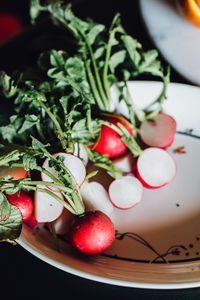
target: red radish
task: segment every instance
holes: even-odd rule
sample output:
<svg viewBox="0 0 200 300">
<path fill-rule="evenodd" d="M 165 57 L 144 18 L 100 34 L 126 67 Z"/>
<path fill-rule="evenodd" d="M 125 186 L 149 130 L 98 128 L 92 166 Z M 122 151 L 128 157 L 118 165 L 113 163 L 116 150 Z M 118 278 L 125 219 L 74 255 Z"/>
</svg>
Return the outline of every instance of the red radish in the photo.
<svg viewBox="0 0 200 300">
<path fill-rule="evenodd" d="M 79 187 L 81 186 L 85 179 L 86 175 L 86 169 L 83 163 L 79 158 L 74 155 L 60 152 L 53 155 L 54 157 L 63 156 L 64 158 L 64 165 L 67 167 L 74 177 Z M 47 158 L 44 162 L 42 167 L 47 170 L 51 172 L 55 177 L 57 177 L 57 173 L 54 168 L 49 167 L 49 158 Z M 45 181 L 52 182 L 53 180 L 43 173 L 41 173 L 41 177 L 43 181 Z M 57 192 L 59 191 L 58 189 L 54 189 L 50 187 L 47 187 L 53 191 Z"/>
<path fill-rule="evenodd" d="M 158 188 L 163 186 L 169 183 L 175 177 L 176 173 L 176 165 L 174 160 L 167 151 L 163 150 L 163 149 L 151 147 L 144 150 L 137 160 L 137 168 L 136 172 L 137 176 L 146 188 Z"/>
<path fill-rule="evenodd" d="M 106 215 L 110 216 L 113 210 L 113 206 L 110 201 L 109 198 L 108 194 L 104 187 L 100 183 L 96 182 L 86 182 L 81 186 L 80 190 L 83 201 L 85 205 L 86 210 L 99 210 L 106 214 Z"/>
<path fill-rule="evenodd" d="M 73 153 L 74 155 L 79 157 L 83 162 L 85 166 L 87 165 L 88 161 L 88 154 L 86 149 L 84 145 L 82 144 L 75 143 L 74 146 L 74 153 Z"/>
<path fill-rule="evenodd" d="M 61 215 L 56 219 L 54 224 L 55 228 L 56 234 L 60 235 L 64 235 L 68 233 L 70 228 L 70 226 L 74 217 L 74 215 L 66 209 L 63 209 L 63 211 Z M 51 230 L 50 222 L 48 225 L 50 230 Z"/>
<path fill-rule="evenodd" d="M 0 178 L 1 178 L 9 176 L 13 178 L 15 180 L 17 180 L 22 179 L 27 177 L 28 173 L 23 167 L 13 167 L 1 166 L 0 169 Z"/>
<path fill-rule="evenodd" d="M 31 216 L 33 213 L 34 208 L 33 201 L 29 195 L 22 191 L 21 190 L 19 197 L 17 193 L 10 195 L 6 194 L 6 197 L 9 202 L 10 203 L 18 208 L 21 212 L 23 221 L 27 221 Z"/>
<path fill-rule="evenodd" d="M 95 151 L 101 154 L 108 155 L 108 157 L 115 157 L 121 155 L 126 151 L 127 147 L 121 139 L 119 135 L 111 128 L 105 125 L 102 125 L 99 139 L 96 144 L 93 148 Z M 117 122 L 123 125 L 128 131 L 132 136 L 133 134 L 132 130 L 127 120 L 123 117 L 119 115 L 115 114 L 111 115 L 113 116 L 107 116 L 103 118 L 105 120 L 117 126 Z"/>
<path fill-rule="evenodd" d="M 72 224 L 69 234 L 69 240 L 74 247 L 81 252 L 88 255 L 97 254 L 101 253 L 111 246 L 114 240 L 115 236 L 115 229 L 111 220 L 107 215 L 100 211 L 87 211 L 84 215 L 76 216 Z"/>
<path fill-rule="evenodd" d="M 141 124 L 140 130 L 140 134 L 141 138 L 145 144 L 149 146 L 162 148 L 164 149 L 170 146 L 174 140 L 175 135 L 176 131 L 176 122 L 174 118 L 167 114 L 161 112 L 151 121 L 146 121 Z"/>
<path fill-rule="evenodd" d="M 29 226 L 29 227 L 33 229 L 35 227 L 39 224 L 38 223 L 36 219 L 34 214 L 32 214 L 24 223 Z"/>
<path fill-rule="evenodd" d="M 114 180 L 110 185 L 109 188 L 109 193 L 110 199 L 114 206 L 120 209 L 128 209 L 133 207 L 141 201 L 143 193 L 143 187 L 141 183 L 136 177 L 130 176 L 123 176 L 122 178 Z"/>
<path fill-rule="evenodd" d="M 125 174 L 132 173 L 134 169 L 135 161 L 133 156 L 132 153 L 128 152 L 119 157 L 113 159 L 112 161 L 113 165 L 119 169 Z"/>
<path fill-rule="evenodd" d="M 37 221 L 42 223 L 45 222 L 51 222 L 57 219 L 61 214 L 63 210 L 63 206 L 60 202 L 50 195 L 40 191 L 36 191 L 34 201 L 35 199 L 35 217 Z M 63 199 L 63 195 L 57 192 L 56 195 Z"/>
<path fill-rule="evenodd" d="M 20 19 L 17 17 L 8 13 L 0 14 L 0 42 L 2 42 L 9 38 L 18 33 L 22 30 L 22 25 Z"/>
</svg>

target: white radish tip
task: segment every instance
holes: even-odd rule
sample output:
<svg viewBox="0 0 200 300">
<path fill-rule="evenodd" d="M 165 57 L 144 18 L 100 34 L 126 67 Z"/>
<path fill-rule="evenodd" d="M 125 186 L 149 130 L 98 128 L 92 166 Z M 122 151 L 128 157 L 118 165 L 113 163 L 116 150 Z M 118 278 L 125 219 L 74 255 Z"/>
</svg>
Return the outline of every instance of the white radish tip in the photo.
<svg viewBox="0 0 200 300">
<path fill-rule="evenodd" d="M 123 177 L 115 180 L 110 184 L 109 189 L 109 195 L 110 199 L 114 206 L 120 209 L 128 209 L 133 207 L 141 201 L 143 193 L 143 187 L 140 181 L 136 178 L 132 176 L 125 176 Z"/>
<path fill-rule="evenodd" d="M 132 173 L 134 169 L 134 165 L 135 163 L 132 153 L 129 152 L 117 158 L 113 159 L 112 160 L 114 166 L 119 169 L 125 174 Z"/>
<path fill-rule="evenodd" d="M 86 210 L 99 210 L 103 212 L 107 215 L 110 216 L 113 210 L 113 206 L 110 201 L 108 194 L 105 188 L 100 183 L 96 182 L 92 182 L 88 183 L 86 182 L 81 186 L 80 190 Z"/>
<path fill-rule="evenodd" d="M 162 149 L 158 148 L 151 147 L 144 150 L 138 159 L 137 164 L 137 168 L 138 178 L 140 178 L 144 185 L 145 186 L 151 188 L 158 188 L 163 186 L 170 182 L 175 176 L 176 174 L 176 165 L 174 160 L 168 152 Z"/>
<path fill-rule="evenodd" d="M 85 179 L 86 175 L 86 169 L 83 163 L 79 158 L 74 155 L 65 153 L 57 153 L 52 155 L 55 157 L 62 156 L 64 157 L 64 164 L 66 168 L 70 171 L 77 183 L 79 187 L 81 186 Z M 49 167 L 49 158 L 46 158 L 44 162 L 42 166 L 42 167 L 50 172 L 51 172 L 57 179 L 58 175 L 57 171 L 53 168 Z M 53 181 L 49 176 L 48 176 L 44 173 L 42 171 L 41 176 L 42 181 L 54 182 Z M 49 189 L 56 192 L 60 190 L 58 190 L 48 186 Z"/>
</svg>

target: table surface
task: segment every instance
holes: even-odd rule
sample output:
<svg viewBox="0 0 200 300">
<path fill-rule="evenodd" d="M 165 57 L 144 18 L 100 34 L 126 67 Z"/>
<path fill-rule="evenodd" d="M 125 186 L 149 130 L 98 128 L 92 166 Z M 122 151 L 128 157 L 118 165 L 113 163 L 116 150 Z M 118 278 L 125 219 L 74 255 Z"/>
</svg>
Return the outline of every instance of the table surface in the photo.
<svg viewBox="0 0 200 300">
<path fill-rule="evenodd" d="M 96 299 L 107 299 L 113 297 L 113 299 L 121 299 L 122 297 L 127 300 L 130 299 L 160 299 L 161 297 L 165 299 L 198 299 L 200 296 L 200 289 L 170 290 L 160 290 L 140 289 L 121 287 L 92 281 L 75 276 L 60 270 L 38 259 L 18 245 L 14 246 L 6 243 L 0 243 L 0 297 L 7 299 L 17 298 L 22 299 L 52 299 L 55 297 L 65 299 L 74 297 L 93 297 Z M 139 4 L 137 0 L 132 1 L 126 0 L 121 1 L 105 0 L 98 1 L 84 0 L 86 1 L 77 0 L 76 9 L 78 14 L 83 17 L 91 17 L 97 21 L 102 23 L 109 24 L 115 12 L 120 12 L 122 17 L 122 22 L 126 30 L 143 44 L 145 50 L 155 48 L 148 36 L 139 11 Z M 17 13 L 22 15 L 25 23 L 28 27 L 28 8 L 26 1 L 26 5 L 16 6 Z M 5 53 L 8 48 L 12 50 L 12 43 L 10 40 L 10 45 L 5 45 L 1 46 L 0 53 L 0 68 L 9 67 L 5 65 L 5 60 L 2 58 L 1 53 Z M 171 81 L 176 82 L 189 83 L 174 71 L 172 66 Z M 164 59 L 160 57 L 163 65 L 167 65 Z M 9 9 L 9 5 L 3 9 Z M 25 3 L 25 0 L 20 3 Z"/>
</svg>

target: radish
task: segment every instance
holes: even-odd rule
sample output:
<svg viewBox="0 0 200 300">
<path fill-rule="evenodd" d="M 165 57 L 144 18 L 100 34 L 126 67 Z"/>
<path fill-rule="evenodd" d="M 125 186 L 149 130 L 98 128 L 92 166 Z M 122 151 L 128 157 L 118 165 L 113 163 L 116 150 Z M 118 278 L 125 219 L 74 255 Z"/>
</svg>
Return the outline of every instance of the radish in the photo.
<svg viewBox="0 0 200 300">
<path fill-rule="evenodd" d="M 110 184 L 109 189 L 109 195 L 110 199 L 114 206 L 120 209 L 128 209 L 133 207 L 141 201 L 143 193 L 143 187 L 141 183 L 136 177 L 130 176 L 123 176 L 122 178 L 116 179 Z"/>
<path fill-rule="evenodd" d="M 115 236 L 115 230 L 112 222 L 108 216 L 102 212 L 97 210 L 98 211 L 89 211 L 82 215 L 77 216 L 72 223 L 69 234 L 69 240 L 74 247 L 81 252 L 85 254 L 90 255 L 98 254 L 104 251 L 109 247 L 110 247 L 114 240 Z"/>
<path fill-rule="evenodd" d="M 21 191 L 19 196 L 17 193 L 10 195 L 6 194 L 6 197 L 9 202 L 10 203 L 18 208 L 20 211 L 21 212 L 23 221 L 27 221 L 31 216 L 33 213 L 34 208 L 33 201 L 29 195 L 22 191 Z"/>
<path fill-rule="evenodd" d="M 93 149 L 97 152 L 101 154 L 108 155 L 108 157 L 115 157 L 121 155 L 126 151 L 127 147 L 121 139 L 121 138 L 118 133 L 117 133 L 111 128 L 105 125 L 102 125 L 99 139 L 95 145 L 94 144 Z M 134 134 L 133 133 L 129 123 L 128 122 L 125 118 L 119 115 L 115 114 L 104 117 L 103 119 L 117 126 L 117 122 L 123 125 L 128 131 L 132 136 Z"/>
<path fill-rule="evenodd" d="M 142 140 L 145 144 L 149 146 L 162 148 L 164 149 L 168 147 L 173 143 L 176 131 L 176 122 L 174 118 L 167 114 L 161 112 L 151 121 L 146 120 L 146 121 L 141 124 L 140 131 L 140 135 Z"/>
<path fill-rule="evenodd" d="M 21 20 L 16 16 L 9 13 L 1 13 L 0 16 L 0 29 L 1 27 L 0 34 L 0 43 L 4 42 L 4 41 L 18 33 L 23 29 L 22 26 Z"/>
<path fill-rule="evenodd" d="M 9 176 L 13 178 L 13 180 L 17 180 L 22 179 L 27 177 L 28 174 L 28 170 L 27 172 L 23 167 L 15 167 L 1 166 L 0 169 L 0 178 L 3 178 Z"/>
<path fill-rule="evenodd" d="M 75 216 L 66 209 L 63 209 L 63 211 L 60 216 L 56 219 L 54 225 L 56 233 L 56 234 L 60 235 L 64 235 L 68 233 L 70 228 L 70 226 L 74 217 Z M 49 222 L 48 226 L 51 231 L 51 227 Z"/>
<path fill-rule="evenodd" d="M 34 214 L 32 214 L 24 223 L 29 226 L 29 227 L 33 229 L 35 227 L 39 224 L 38 223 L 36 219 Z"/>
<path fill-rule="evenodd" d="M 112 159 L 112 162 L 115 167 L 119 169 L 125 174 L 132 173 L 134 170 L 135 161 L 133 156 L 132 153 L 128 152 L 119 157 Z"/>
<path fill-rule="evenodd" d="M 109 198 L 108 194 L 104 187 L 100 183 L 96 182 L 86 182 L 81 186 L 80 190 L 83 201 L 87 210 L 99 210 L 103 212 L 107 215 L 109 216 L 112 212 L 113 210 L 113 206 L 110 201 Z"/>
<path fill-rule="evenodd" d="M 137 160 L 136 172 L 137 176 L 144 186 L 148 188 L 158 188 L 163 186 L 170 182 L 175 176 L 176 174 L 176 165 L 174 160 L 167 151 L 163 150 L 163 149 L 151 147 L 144 150 Z"/>
<path fill-rule="evenodd" d="M 52 155 L 55 157 L 62 156 L 64 157 L 64 164 L 74 177 L 79 187 L 81 186 L 85 179 L 86 175 L 86 169 L 83 163 L 79 158 L 74 155 L 65 153 L 57 153 Z M 53 168 L 49 167 L 49 158 L 47 158 L 44 162 L 42 166 L 45 169 L 49 171 L 56 177 L 57 177 L 57 171 Z M 53 180 L 48 176 L 42 172 L 41 175 L 42 180 L 45 181 L 52 182 Z M 53 191 L 57 192 L 60 190 L 47 187 Z"/>
<path fill-rule="evenodd" d="M 78 156 L 83 162 L 85 166 L 87 166 L 88 160 L 88 154 L 86 149 L 84 145 L 80 143 L 81 144 L 75 143 L 74 146 L 74 151 L 73 155 Z"/>
<path fill-rule="evenodd" d="M 38 223 L 39 222 L 51 222 L 57 219 L 61 214 L 63 210 L 63 205 L 57 200 L 53 197 L 50 195 L 40 191 L 36 191 L 35 194 L 34 201 L 35 199 L 35 217 Z M 63 198 L 62 194 L 58 193 L 56 193 L 56 195 L 63 199 Z"/>
</svg>

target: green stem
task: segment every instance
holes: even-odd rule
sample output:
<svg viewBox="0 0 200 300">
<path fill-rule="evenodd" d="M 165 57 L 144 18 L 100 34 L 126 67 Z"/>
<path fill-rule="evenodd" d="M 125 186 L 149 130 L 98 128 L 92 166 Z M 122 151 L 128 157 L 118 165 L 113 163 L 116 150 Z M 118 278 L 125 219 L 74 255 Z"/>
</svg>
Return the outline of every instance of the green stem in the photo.
<svg viewBox="0 0 200 300">
<path fill-rule="evenodd" d="M 45 181 L 31 181 L 27 180 L 27 184 L 30 185 L 42 185 L 47 186 L 58 189 L 62 192 L 69 193 L 69 194 L 73 193 L 73 190 L 69 188 L 62 185 L 60 185 L 56 183 L 56 184 L 51 182 Z M 26 185 L 26 181 L 25 180 L 24 185 Z"/>
<path fill-rule="evenodd" d="M 59 123 L 54 115 L 50 110 L 42 101 L 38 100 L 40 104 L 40 105 L 46 112 L 52 120 L 54 124 L 56 130 L 57 136 L 61 143 L 63 150 L 67 152 L 68 150 L 67 143 L 64 132 L 63 132 L 61 127 Z"/>
<path fill-rule="evenodd" d="M 52 174 L 52 173 L 45 169 L 39 166 L 35 166 L 34 169 L 35 170 L 36 170 L 43 173 L 53 180 L 54 182 L 59 184 L 60 185 L 65 186 L 62 181 L 61 181 Z M 23 167 L 25 166 L 21 163 L 13 163 L 11 167 Z M 10 165 L 9 164 L 5 164 L 5 166 L 9 166 L 10 168 Z"/>
<path fill-rule="evenodd" d="M 120 123 L 117 123 L 117 126 L 107 121 L 101 120 L 101 124 L 103 124 L 109 127 L 119 134 L 119 135 L 124 143 L 125 143 L 129 150 L 131 151 L 134 156 L 135 157 L 139 156 L 142 152 L 142 150 L 138 144 L 137 143 L 133 136 L 131 136 L 127 129 Z"/>
<path fill-rule="evenodd" d="M 91 70 L 89 61 L 86 61 L 85 64 L 87 72 L 88 77 L 92 91 L 95 98 L 95 102 L 96 102 L 100 110 L 104 111 L 105 109 L 104 103 L 103 103 L 96 86 L 96 84 Z"/>
<path fill-rule="evenodd" d="M 104 107 L 106 111 L 107 110 L 108 104 L 108 100 L 104 92 L 100 76 L 98 70 L 98 69 L 94 55 L 92 48 L 90 44 L 86 35 L 80 30 L 80 33 L 85 41 L 89 51 L 91 59 L 92 62 L 95 75 L 97 84 L 99 90 L 100 96 L 101 94 L 102 102 L 104 103 Z"/>
<path fill-rule="evenodd" d="M 45 189 L 35 186 L 33 186 L 29 185 L 31 186 L 26 185 L 26 189 L 36 191 L 43 192 L 49 195 L 54 198 L 59 202 L 68 210 L 73 214 L 77 214 L 75 210 L 65 201 L 61 198 L 55 193 L 47 189 Z"/>
<path fill-rule="evenodd" d="M 51 223 L 51 227 L 53 239 L 55 247 L 58 252 L 60 251 L 59 242 L 56 232 L 55 227 L 55 221 L 54 221 L 52 222 Z"/>
<path fill-rule="evenodd" d="M 110 34 L 107 46 L 105 61 L 103 72 L 103 78 L 104 86 L 108 100 L 110 97 L 110 90 L 109 83 L 107 78 L 109 63 L 109 61 L 111 53 L 112 46 L 111 42 L 115 34 L 118 29 L 118 27 L 115 27 L 110 33 Z"/>
<path fill-rule="evenodd" d="M 73 175 L 67 167 L 65 166 L 54 157 L 52 155 L 48 155 L 49 158 L 53 160 L 56 160 L 60 167 L 65 171 L 66 175 L 63 176 L 63 178 L 67 181 L 69 181 L 69 177 L 68 177 L 69 175 L 71 179 L 71 183 L 73 187 L 72 199 L 73 198 L 76 209 L 76 214 L 83 214 L 85 211 L 84 205 L 82 199 L 80 192 L 79 187 Z"/>
</svg>

